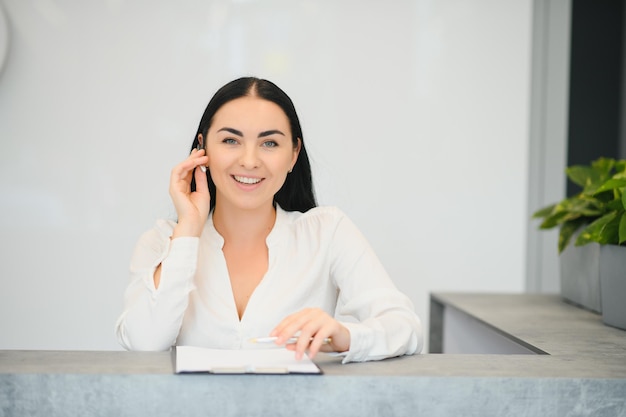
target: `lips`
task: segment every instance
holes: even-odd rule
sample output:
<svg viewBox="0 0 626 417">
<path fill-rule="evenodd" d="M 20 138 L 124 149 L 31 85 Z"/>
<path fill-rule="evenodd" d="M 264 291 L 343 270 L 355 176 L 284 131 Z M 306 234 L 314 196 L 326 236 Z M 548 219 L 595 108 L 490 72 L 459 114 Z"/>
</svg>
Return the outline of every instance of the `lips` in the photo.
<svg viewBox="0 0 626 417">
<path fill-rule="evenodd" d="M 241 176 L 233 175 L 233 178 L 238 182 L 242 184 L 251 185 L 257 184 L 257 183 L 261 182 L 262 178 L 254 178 Z"/>
</svg>

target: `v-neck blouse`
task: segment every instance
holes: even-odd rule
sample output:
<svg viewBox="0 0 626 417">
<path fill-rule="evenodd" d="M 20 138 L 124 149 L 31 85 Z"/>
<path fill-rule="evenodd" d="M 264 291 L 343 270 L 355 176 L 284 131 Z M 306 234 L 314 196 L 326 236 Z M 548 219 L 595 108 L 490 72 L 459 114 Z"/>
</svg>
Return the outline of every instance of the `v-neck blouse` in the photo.
<svg viewBox="0 0 626 417">
<path fill-rule="evenodd" d="M 249 342 L 251 338 L 265 336 L 286 316 L 307 307 L 318 307 L 337 319 L 351 331 L 351 345 L 343 362 L 374 360 L 419 352 L 423 344 L 421 324 L 409 299 L 396 288 L 366 239 L 344 213 L 334 207 L 316 207 L 304 213 L 284 211 L 278 206 L 276 221 L 266 240 L 269 255 L 268 270 L 250 297 L 241 320 L 238 315 L 222 248 L 224 240 L 215 228 L 211 214 L 200 237 L 183 237 L 170 239 L 176 223 L 170 220 L 159 220 L 154 228 L 145 233 L 138 241 L 131 262 L 131 279 L 125 294 L 125 308 L 116 325 L 117 338 L 122 346 L 130 350 L 166 350 L 175 344 L 227 349 L 260 348 Z M 154 286 L 153 276 L 158 264 L 162 264 L 159 289 Z"/>
</svg>

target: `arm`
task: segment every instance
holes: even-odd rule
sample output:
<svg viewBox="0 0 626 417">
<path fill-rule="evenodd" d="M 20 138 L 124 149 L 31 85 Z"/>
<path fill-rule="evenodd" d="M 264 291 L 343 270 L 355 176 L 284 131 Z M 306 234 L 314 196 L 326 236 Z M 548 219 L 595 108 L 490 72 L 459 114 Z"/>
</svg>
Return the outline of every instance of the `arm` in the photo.
<svg viewBox="0 0 626 417">
<path fill-rule="evenodd" d="M 126 349 L 139 350 L 165 350 L 175 344 L 188 303 L 188 296 L 193 287 L 193 278 L 197 264 L 199 237 L 208 216 L 210 201 L 206 174 L 196 167 L 205 165 L 209 160 L 202 149 L 192 151 L 189 157 L 175 167 L 171 172 L 169 192 L 178 214 L 178 223 L 161 223 L 153 230 L 142 236 L 135 250 L 131 265 L 131 281 L 125 295 L 125 309 L 116 326 L 117 339 Z M 193 176 L 196 182 L 196 191 L 192 192 L 190 187 Z"/>
<path fill-rule="evenodd" d="M 174 228 L 172 223 L 160 221 L 154 229 L 144 234 L 140 239 L 135 249 L 131 263 L 131 278 L 125 294 L 125 308 L 116 325 L 116 333 L 119 343 L 128 350 L 166 350 L 175 344 L 188 303 L 189 293 L 193 288 L 193 278 L 197 264 L 198 238 L 186 237 L 169 240 Z M 156 268 L 161 269 L 161 283 L 157 288 L 153 279 Z"/>
<path fill-rule="evenodd" d="M 295 344 L 288 344 L 287 348 L 295 351 L 297 359 L 308 349 L 311 359 L 319 351 L 346 352 L 344 363 L 372 360 L 415 353 L 421 351 L 423 339 L 420 321 L 410 300 L 396 288 L 369 244 L 353 223 L 337 209 L 325 222 L 324 245 L 328 244 L 329 274 L 339 292 L 334 318 L 318 307 L 305 308 L 286 317 L 269 334 L 278 338 L 276 342 L 279 346 L 299 331 L 300 336 Z M 331 338 L 330 344 L 323 343 L 326 338 Z"/>
<path fill-rule="evenodd" d="M 338 316 L 347 318 L 340 323 L 349 329 L 351 337 L 350 348 L 343 362 L 375 360 L 407 354 L 412 354 L 422 351 L 423 337 L 420 321 L 409 298 L 396 288 L 378 258 L 365 238 L 351 221 L 344 215 L 337 225 L 333 239 L 331 273 L 339 289 Z"/>
</svg>

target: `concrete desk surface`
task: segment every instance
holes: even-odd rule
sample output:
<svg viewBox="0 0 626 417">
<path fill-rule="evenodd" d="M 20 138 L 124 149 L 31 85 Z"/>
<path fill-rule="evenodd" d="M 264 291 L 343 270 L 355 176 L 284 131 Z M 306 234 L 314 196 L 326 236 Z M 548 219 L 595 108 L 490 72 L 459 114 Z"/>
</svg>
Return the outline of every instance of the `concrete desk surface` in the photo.
<svg viewBox="0 0 626 417">
<path fill-rule="evenodd" d="M 455 308 L 486 324 L 504 335 L 548 354 L 528 355 L 470 355 L 424 354 L 365 363 L 341 365 L 340 359 L 322 355 L 315 359 L 324 375 L 174 375 L 174 358 L 172 352 L 70 351 L 0 351 L 0 416 L 122 416 L 126 415 L 149 416 L 321 416 L 490 416 L 626 416 L 626 332 L 603 325 L 599 316 L 564 303 L 558 297 L 545 295 L 449 294 L 432 295 L 431 332 L 436 347 L 438 328 L 443 325 L 438 315 L 444 308 Z"/>
</svg>

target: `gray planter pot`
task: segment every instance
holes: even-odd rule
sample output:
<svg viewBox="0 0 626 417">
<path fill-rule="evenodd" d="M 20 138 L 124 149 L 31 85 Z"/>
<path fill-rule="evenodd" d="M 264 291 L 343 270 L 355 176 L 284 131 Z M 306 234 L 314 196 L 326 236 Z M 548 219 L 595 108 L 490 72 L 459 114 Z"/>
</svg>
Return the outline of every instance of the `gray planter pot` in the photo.
<svg viewBox="0 0 626 417">
<path fill-rule="evenodd" d="M 560 255 L 561 295 L 565 300 L 584 308 L 598 313 L 602 312 L 600 285 L 600 245 L 596 243 L 592 243 L 582 246 L 573 246 L 574 237 L 572 241 Z"/>
<path fill-rule="evenodd" d="M 583 308 L 602 314 L 602 319 L 605 324 L 626 330 L 626 247 L 614 245 L 600 245 L 596 243 L 592 243 L 578 247 L 571 244 L 560 255 L 561 273 L 561 296 L 567 301 Z"/>
<path fill-rule="evenodd" d="M 626 247 L 614 245 L 603 245 L 600 249 L 600 282 L 603 322 L 608 325 L 626 330 Z"/>
</svg>

